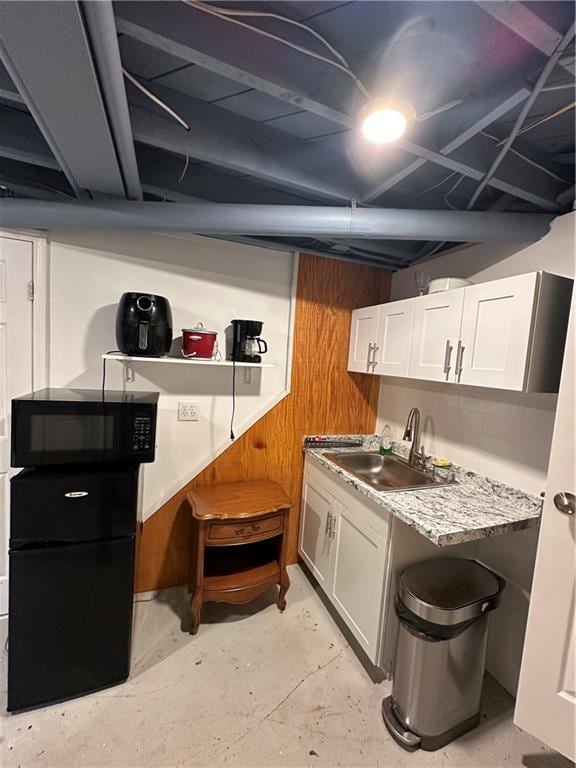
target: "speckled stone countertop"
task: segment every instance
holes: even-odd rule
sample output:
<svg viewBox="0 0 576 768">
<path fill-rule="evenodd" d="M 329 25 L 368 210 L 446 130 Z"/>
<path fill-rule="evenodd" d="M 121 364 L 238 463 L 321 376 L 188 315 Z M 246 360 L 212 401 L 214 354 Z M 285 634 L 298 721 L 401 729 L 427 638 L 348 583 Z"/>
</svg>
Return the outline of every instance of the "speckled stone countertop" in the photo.
<svg viewBox="0 0 576 768">
<path fill-rule="evenodd" d="M 342 479 L 362 494 L 417 531 L 438 546 L 446 546 L 490 537 L 539 525 L 541 511 L 541 499 L 499 482 L 454 465 L 456 484 L 428 488 L 421 490 L 387 491 L 381 493 L 357 477 L 326 458 L 325 454 L 378 450 L 379 438 L 373 435 L 339 435 L 319 437 L 336 441 L 362 440 L 362 447 L 328 448 L 306 444 L 303 449 L 314 460 Z M 394 443 L 393 448 L 395 454 L 406 457 L 410 444 Z"/>
</svg>

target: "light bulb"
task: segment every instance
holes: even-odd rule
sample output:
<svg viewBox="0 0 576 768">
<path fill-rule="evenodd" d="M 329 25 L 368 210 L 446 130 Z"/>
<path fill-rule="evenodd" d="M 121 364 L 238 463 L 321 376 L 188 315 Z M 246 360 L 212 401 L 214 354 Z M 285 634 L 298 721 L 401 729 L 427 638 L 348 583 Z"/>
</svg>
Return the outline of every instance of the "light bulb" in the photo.
<svg viewBox="0 0 576 768">
<path fill-rule="evenodd" d="M 414 118 L 414 110 L 409 103 L 397 100 L 379 100 L 372 102 L 365 107 L 360 115 L 362 132 L 365 138 L 376 144 L 384 144 L 396 140 L 404 134 L 410 121 Z"/>
</svg>

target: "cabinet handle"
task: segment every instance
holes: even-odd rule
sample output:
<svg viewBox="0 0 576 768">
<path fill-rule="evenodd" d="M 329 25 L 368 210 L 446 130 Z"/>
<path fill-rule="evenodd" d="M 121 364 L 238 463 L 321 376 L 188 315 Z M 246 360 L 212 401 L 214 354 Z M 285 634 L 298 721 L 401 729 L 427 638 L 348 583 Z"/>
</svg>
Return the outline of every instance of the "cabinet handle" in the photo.
<svg viewBox="0 0 576 768">
<path fill-rule="evenodd" d="M 372 351 L 373 351 L 375 345 L 373 343 L 369 343 L 368 347 L 368 351 L 366 369 L 367 372 L 370 372 L 371 360 Z"/>
<path fill-rule="evenodd" d="M 465 348 L 459 339 L 458 344 L 456 358 L 455 371 L 455 375 L 459 384 L 460 379 L 463 368 L 463 357 Z"/>
<path fill-rule="evenodd" d="M 374 371 L 377 365 L 376 354 L 379 349 L 378 345 L 374 343 L 373 345 L 372 364 L 372 371 Z"/>
<path fill-rule="evenodd" d="M 449 374 L 450 368 L 450 364 L 451 356 L 453 348 L 450 343 L 449 338 L 446 342 L 445 354 L 444 363 L 444 372 L 446 376 L 446 381 L 448 381 Z"/>
<path fill-rule="evenodd" d="M 331 514 L 329 511 L 327 514 L 325 528 L 324 535 L 326 536 L 329 532 L 331 516 Z"/>
<path fill-rule="evenodd" d="M 331 538 L 333 538 L 335 534 L 336 530 L 336 516 L 331 514 L 330 513 L 331 523 L 330 521 L 329 536 Z"/>
</svg>

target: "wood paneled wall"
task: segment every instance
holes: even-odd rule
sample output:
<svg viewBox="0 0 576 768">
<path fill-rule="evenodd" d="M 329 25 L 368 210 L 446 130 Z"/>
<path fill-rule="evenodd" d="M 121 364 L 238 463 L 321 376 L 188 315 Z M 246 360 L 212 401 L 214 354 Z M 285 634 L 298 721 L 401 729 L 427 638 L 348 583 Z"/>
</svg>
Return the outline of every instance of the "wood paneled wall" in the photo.
<svg viewBox="0 0 576 768">
<path fill-rule="evenodd" d="M 391 272 L 311 255 L 301 254 L 299 265 L 295 321 L 291 393 L 241 436 L 210 465 L 144 522 L 138 541 L 136 591 L 145 591 L 187 582 L 188 577 L 190 524 L 190 514 L 185 497 L 190 488 L 217 482 L 231 482 L 246 479 L 272 479 L 280 483 L 294 501 L 289 531 L 289 559 L 296 562 L 303 460 L 302 441 L 305 434 L 344 434 L 373 432 L 375 425 L 380 377 L 348 373 L 347 368 L 350 315 L 352 308 L 388 301 Z"/>
</svg>

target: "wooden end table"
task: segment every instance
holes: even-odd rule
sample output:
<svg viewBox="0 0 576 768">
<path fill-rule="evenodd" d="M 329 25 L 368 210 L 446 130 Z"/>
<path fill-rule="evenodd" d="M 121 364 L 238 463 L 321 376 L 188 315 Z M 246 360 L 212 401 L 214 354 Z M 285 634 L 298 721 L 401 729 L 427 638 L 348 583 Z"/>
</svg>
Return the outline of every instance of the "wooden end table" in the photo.
<svg viewBox="0 0 576 768">
<path fill-rule="evenodd" d="M 192 539 L 189 590 L 192 594 L 191 603 L 192 623 L 190 633 L 195 635 L 199 628 L 202 605 L 207 602 L 220 602 L 240 604 L 252 601 L 272 585 L 277 583 L 280 587 L 277 605 L 282 612 L 286 606 L 286 593 L 290 585 L 286 568 L 289 509 L 294 505 L 280 486 L 273 481 L 262 480 L 211 485 L 194 489 L 186 495 L 192 510 Z"/>
</svg>

